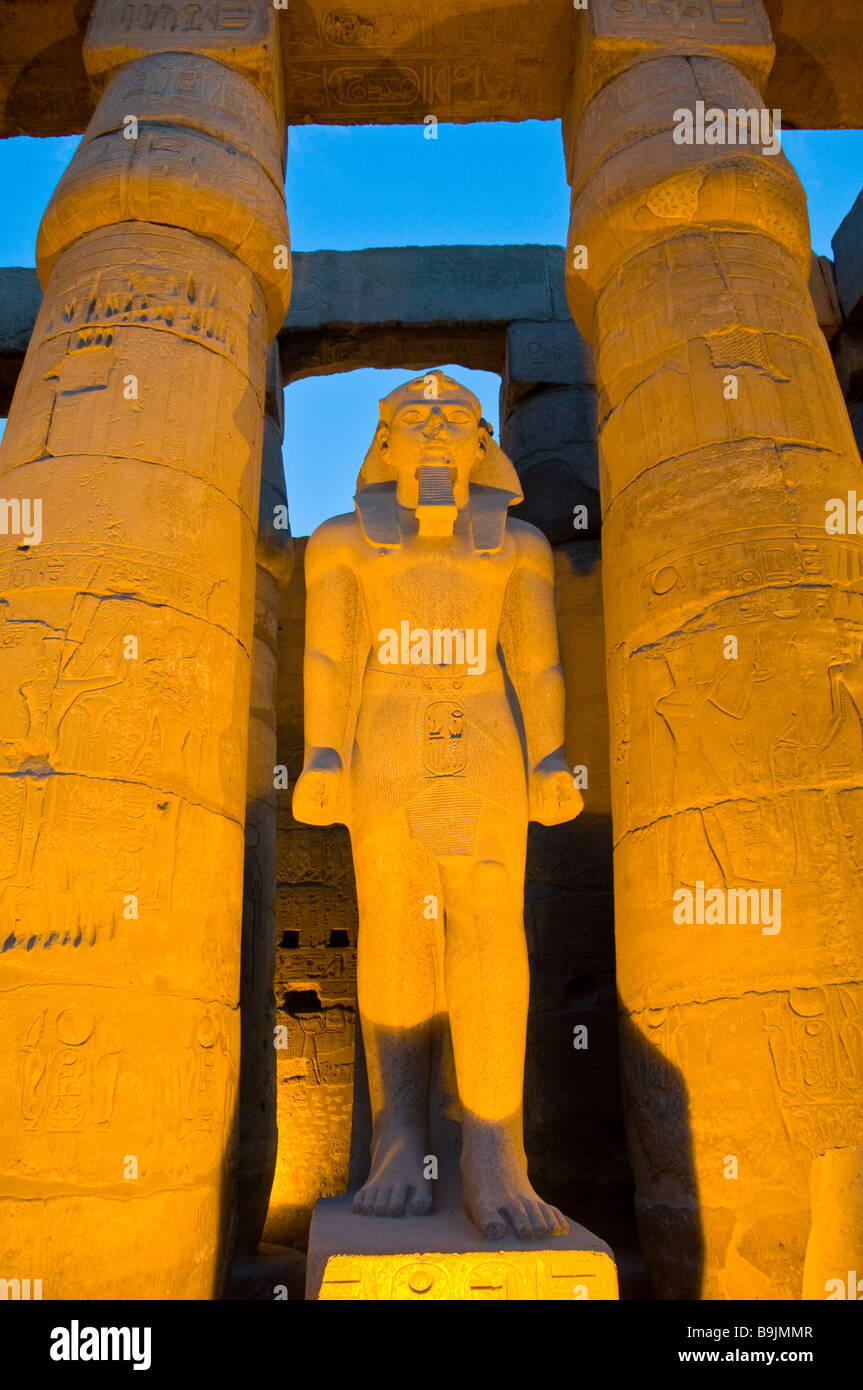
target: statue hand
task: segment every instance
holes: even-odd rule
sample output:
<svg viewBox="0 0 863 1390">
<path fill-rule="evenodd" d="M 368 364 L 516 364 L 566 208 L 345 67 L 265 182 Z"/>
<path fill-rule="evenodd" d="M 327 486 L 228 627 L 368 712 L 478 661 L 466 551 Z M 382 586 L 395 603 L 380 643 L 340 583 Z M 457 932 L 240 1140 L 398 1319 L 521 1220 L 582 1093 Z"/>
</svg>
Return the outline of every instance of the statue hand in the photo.
<svg viewBox="0 0 863 1390">
<path fill-rule="evenodd" d="M 313 755 L 308 760 L 295 786 L 292 799 L 292 809 L 295 819 L 303 823 L 322 826 L 342 822 L 342 771 L 341 760 L 329 750 L 330 756 Z"/>
<path fill-rule="evenodd" d="M 541 762 L 534 770 L 530 780 L 530 819 L 547 826 L 562 824 L 573 819 L 583 810 L 584 804 L 580 790 L 576 787 L 573 774 L 561 756 L 552 755 Z"/>
</svg>

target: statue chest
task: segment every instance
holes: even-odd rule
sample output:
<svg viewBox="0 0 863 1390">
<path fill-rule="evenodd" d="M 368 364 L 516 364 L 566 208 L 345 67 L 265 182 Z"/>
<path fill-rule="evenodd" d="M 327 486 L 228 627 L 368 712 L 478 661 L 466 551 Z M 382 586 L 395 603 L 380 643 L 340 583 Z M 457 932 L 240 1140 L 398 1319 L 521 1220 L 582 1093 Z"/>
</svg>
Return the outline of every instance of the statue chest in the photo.
<svg viewBox="0 0 863 1390">
<path fill-rule="evenodd" d="M 382 551 L 365 567 L 361 577 L 368 617 L 373 630 L 383 627 L 398 628 L 405 622 L 412 628 L 482 628 L 496 639 L 506 588 L 512 568 L 510 557 L 482 554 L 466 550 L 463 554 L 448 548 L 442 552 Z"/>
</svg>

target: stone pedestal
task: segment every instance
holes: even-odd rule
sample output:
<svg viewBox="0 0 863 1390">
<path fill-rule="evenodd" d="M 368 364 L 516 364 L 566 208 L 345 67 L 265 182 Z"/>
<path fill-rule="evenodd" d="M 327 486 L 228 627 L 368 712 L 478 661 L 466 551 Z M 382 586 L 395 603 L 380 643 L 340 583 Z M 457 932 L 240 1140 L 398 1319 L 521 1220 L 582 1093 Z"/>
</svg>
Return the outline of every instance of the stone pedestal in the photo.
<svg viewBox="0 0 863 1390">
<path fill-rule="evenodd" d="M 481 1239 L 457 1202 L 439 1201 L 439 1209 L 429 1216 L 381 1219 L 353 1214 L 351 1195 L 318 1201 L 311 1226 L 306 1279 L 306 1300 L 367 1301 L 515 1301 L 616 1300 L 618 1296 L 617 1271 L 610 1247 L 589 1231 L 571 1221 L 568 1235 L 534 1243 L 512 1237 L 492 1244 Z"/>
</svg>

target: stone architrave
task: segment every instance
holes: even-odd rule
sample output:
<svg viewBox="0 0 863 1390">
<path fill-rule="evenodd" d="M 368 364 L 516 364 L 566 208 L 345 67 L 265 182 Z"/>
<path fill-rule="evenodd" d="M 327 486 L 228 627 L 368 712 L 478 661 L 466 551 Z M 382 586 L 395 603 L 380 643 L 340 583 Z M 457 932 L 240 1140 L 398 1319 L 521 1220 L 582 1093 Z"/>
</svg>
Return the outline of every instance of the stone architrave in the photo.
<svg viewBox="0 0 863 1390">
<path fill-rule="evenodd" d="M 863 884 L 860 740 L 863 717 L 863 545 L 858 535 L 827 533 L 827 499 L 863 489 L 863 471 L 833 366 L 807 287 L 812 263 L 805 195 L 774 139 L 776 114 L 761 125 L 762 98 L 746 75 L 764 63 L 765 15 L 758 0 L 696 5 L 704 19 L 682 24 L 683 7 L 628 6 L 641 20 L 629 26 L 612 0 L 594 0 L 582 22 L 582 90 L 575 88 L 565 130 L 573 194 L 567 290 L 575 322 L 595 348 L 598 375 L 606 640 L 611 733 L 618 969 L 627 1114 L 643 1247 L 657 1292 L 669 1297 L 800 1298 L 809 1236 L 823 1254 L 820 1227 L 831 1229 L 863 1134 L 863 951 L 859 907 Z M 824 1168 L 811 1206 L 810 1169 L 828 1149 L 848 1157 Z M 729 144 L 727 112 L 745 117 L 751 140 Z M 705 129 L 725 132 L 725 143 L 696 142 L 699 101 Z M 733 14 L 726 47 L 715 22 Z M 857 1267 L 863 1269 L 863 1231 L 856 1229 Z M 694 140 L 683 143 L 688 111 Z"/>
<path fill-rule="evenodd" d="M 0 1268 L 39 1272 L 46 1298 L 205 1298 L 217 1295 L 228 1250 L 227 1199 L 236 1149 L 240 960 L 249 701 L 266 347 L 286 316 L 290 279 L 279 126 L 273 111 L 279 76 L 278 16 L 265 0 L 234 7 L 240 20 L 215 45 L 189 31 L 178 41 L 128 40 L 123 3 L 98 0 L 83 55 L 102 99 L 45 213 L 36 251 L 44 298 L 2 443 L 2 491 L 41 504 L 41 537 L 0 536 L 0 621 L 3 644 L 0 907 L 4 944 L 0 1025 L 5 1120 L 0 1145 Z"/>
<path fill-rule="evenodd" d="M 241 990 L 241 1056 L 239 1106 L 239 1143 L 235 1216 L 238 1253 L 255 1254 L 264 1226 L 277 1157 L 275 1011 L 274 978 L 276 925 L 276 770 L 277 758 L 276 717 L 279 597 L 294 568 L 282 459 L 283 395 L 277 343 L 271 345 L 268 354 L 260 500 L 258 519 L 254 641 L 252 650 L 246 821 Z"/>
</svg>

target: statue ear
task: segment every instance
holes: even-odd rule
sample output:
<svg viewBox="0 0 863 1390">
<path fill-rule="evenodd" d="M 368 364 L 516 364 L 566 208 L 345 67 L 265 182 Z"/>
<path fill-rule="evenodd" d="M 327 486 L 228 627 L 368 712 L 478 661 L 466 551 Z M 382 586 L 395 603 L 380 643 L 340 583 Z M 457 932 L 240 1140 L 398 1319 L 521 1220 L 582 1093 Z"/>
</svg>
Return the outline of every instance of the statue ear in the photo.
<svg viewBox="0 0 863 1390">
<path fill-rule="evenodd" d="M 477 451 L 476 459 L 474 467 L 479 468 L 485 463 L 487 456 L 487 441 L 492 438 L 492 428 L 488 422 L 484 419 L 480 419 L 478 428 Z"/>
<path fill-rule="evenodd" d="M 374 437 L 359 474 L 357 485 L 359 489 L 378 483 L 396 481 L 396 475 L 387 458 L 389 443 L 389 427 L 381 420 L 376 430 Z"/>
<path fill-rule="evenodd" d="M 480 431 L 480 446 L 477 462 L 471 472 L 470 481 L 471 488 L 478 486 L 497 489 L 510 494 L 511 500 L 507 505 L 513 505 L 523 500 L 523 494 L 516 470 L 510 459 L 505 455 L 493 438 L 490 425 L 482 420 Z"/>
</svg>

